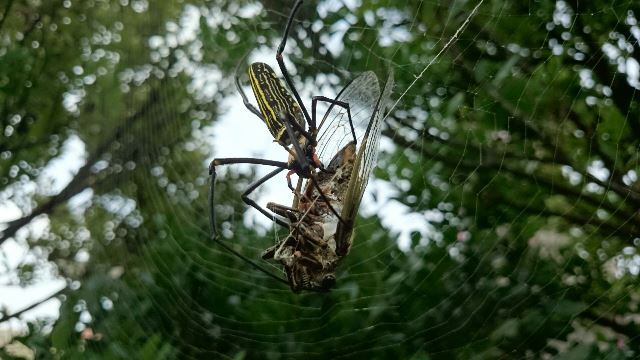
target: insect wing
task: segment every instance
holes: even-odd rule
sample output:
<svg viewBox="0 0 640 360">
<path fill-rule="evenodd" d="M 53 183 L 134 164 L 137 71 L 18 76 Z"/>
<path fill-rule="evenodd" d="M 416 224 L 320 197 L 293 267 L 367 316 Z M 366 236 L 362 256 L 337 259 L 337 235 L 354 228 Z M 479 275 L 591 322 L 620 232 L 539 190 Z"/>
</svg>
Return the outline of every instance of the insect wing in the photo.
<svg viewBox="0 0 640 360">
<path fill-rule="evenodd" d="M 380 94 L 380 89 L 377 77 L 371 70 L 361 74 L 344 87 L 337 96 L 336 100 L 349 104 L 350 112 L 353 125 L 353 133 L 346 108 L 332 104 L 317 125 L 319 131 L 317 139 L 318 143 L 316 150 L 320 160 L 325 166 L 330 162 L 333 156 L 337 153 L 348 143 L 353 140 L 354 131 L 359 147 L 364 137 Z"/>
<path fill-rule="evenodd" d="M 390 104 L 390 97 L 394 82 L 393 72 L 391 70 L 381 96 L 376 99 L 368 126 L 358 148 L 356 158 L 345 197 L 341 217 L 345 220 L 345 224 L 338 224 L 336 238 L 338 243 L 347 243 L 351 234 L 353 227 L 353 222 L 356 215 L 372 170 L 375 167 L 378 155 L 378 148 L 383 121 L 386 116 L 386 111 Z M 348 249 L 343 249 L 342 252 L 348 251 Z"/>
</svg>

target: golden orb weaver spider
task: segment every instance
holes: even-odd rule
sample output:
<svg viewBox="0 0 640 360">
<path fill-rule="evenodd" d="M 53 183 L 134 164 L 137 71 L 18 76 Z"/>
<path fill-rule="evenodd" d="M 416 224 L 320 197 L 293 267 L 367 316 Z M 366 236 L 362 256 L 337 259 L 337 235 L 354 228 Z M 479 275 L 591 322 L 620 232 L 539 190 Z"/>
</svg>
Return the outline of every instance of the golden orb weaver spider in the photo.
<svg viewBox="0 0 640 360">
<path fill-rule="evenodd" d="M 210 165 L 211 182 L 210 197 L 210 220 L 213 233 L 211 238 L 224 248 L 266 274 L 289 285 L 295 293 L 301 290 L 326 291 L 335 283 L 335 267 L 348 251 L 353 223 L 366 181 L 375 161 L 372 154 L 376 152 L 382 114 L 389 92 L 382 99 L 376 76 L 371 72 L 365 72 L 343 88 L 335 99 L 322 96 L 312 96 L 311 117 L 302 102 L 285 66 L 282 56 L 293 19 L 303 0 L 297 0 L 288 19 L 283 37 L 277 51 L 276 59 L 291 93 L 268 65 L 261 63 L 252 63 L 249 67 L 249 76 L 253 92 L 259 105 L 259 110 L 249 102 L 236 75 L 236 85 L 246 108 L 261 119 L 267 126 L 272 136 L 290 154 L 287 162 L 253 158 L 215 158 Z M 287 280 L 278 277 L 230 247 L 218 238 L 215 223 L 214 200 L 216 165 L 254 164 L 277 167 L 273 171 L 251 184 L 242 195 L 242 200 L 276 223 L 289 229 L 289 236 L 263 252 L 263 259 L 272 259 L 284 265 Z M 287 178 L 288 187 L 298 195 L 291 183 L 290 176 L 294 173 L 307 181 L 300 203 L 296 202 L 290 207 L 269 203 L 266 210 L 249 197 L 254 190 L 285 169 L 289 170 Z M 303 244 L 320 244 L 324 236 L 335 238 L 333 250 L 320 252 Z M 356 104 L 358 124 L 367 128 L 364 136 L 357 138 L 352 115 L 351 100 Z M 317 102 L 325 102 L 331 105 L 318 126 L 316 120 Z M 319 141 L 323 142 L 320 151 L 330 159 L 327 170 L 316 152 Z M 332 228 L 333 232 L 317 231 L 322 226 Z M 360 140 L 363 144 L 356 153 L 356 146 Z M 319 217 L 310 213 L 323 214 Z M 307 122 L 308 129 L 303 128 Z"/>
</svg>

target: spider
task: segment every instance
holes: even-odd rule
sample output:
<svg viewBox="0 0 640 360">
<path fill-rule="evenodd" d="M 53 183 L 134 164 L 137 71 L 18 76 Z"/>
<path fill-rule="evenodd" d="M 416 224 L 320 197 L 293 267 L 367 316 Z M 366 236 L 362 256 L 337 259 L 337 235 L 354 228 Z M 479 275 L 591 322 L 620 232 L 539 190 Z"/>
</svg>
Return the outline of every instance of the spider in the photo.
<svg viewBox="0 0 640 360">
<path fill-rule="evenodd" d="M 337 106 L 346 110 L 352 137 L 357 142 L 349 103 L 322 96 L 312 96 L 311 111 L 310 115 L 292 81 L 283 59 L 283 53 L 291 26 L 296 13 L 304 1 L 297 0 L 293 6 L 284 31 L 284 35 L 277 50 L 276 59 L 290 92 L 267 64 L 258 62 L 250 64 L 248 72 L 253 92 L 259 105 L 259 110 L 249 102 L 240 85 L 239 79 L 236 75 L 236 85 L 242 97 L 245 107 L 265 123 L 273 137 L 289 154 L 287 162 L 255 158 L 216 158 L 210 163 L 211 187 L 213 191 L 216 174 L 216 166 L 235 164 L 253 164 L 276 167 L 276 169 L 251 184 L 241 196 L 244 202 L 278 224 L 288 228 L 290 224 L 284 220 L 273 216 L 248 196 L 265 182 L 284 170 L 289 170 L 286 176 L 289 189 L 298 195 L 291 183 L 291 175 L 296 174 L 301 178 L 308 179 L 319 192 L 321 198 L 340 221 L 344 222 L 319 187 L 316 174 L 317 170 L 327 172 L 316 153 L 319 129 L 316 122 L 317 102 L 327 102 L 331 107 Z M 215 224 L 215 215 L 212 207 L 210 219 L 214 238 L 218 238 Z M 306 122 L 308 129 L 304 128 Z"/>
<path fill-rule="evenodd" d="M 292 22 L 303 0 L 296 0 L 288 19 L 282 39 L 276 54 L 276 59 L 290 92 L 269 66 L 263 63 L 254 63 L 249 66 L 249 78 L 259 109 L 249 102 L 237 75 L 235 81 L 246 108 L 265 123 L 275 141 L 289 154 L 287 162 L 253 158 L 216 158 L 210 163 L 211 187 L 209 196 L 212 239 L 225 249 L 271 277 L 289 285 L 294 292 L 305 290 L 325 292 L 335 285 L 335 268 L 349 251 L 354 220 L 368 178 L 375 161 L 382 117 L 393 83 L 391 75 L 381 96 L 377 78 L 373 72 L 365 72 L 346 85 L 334 99 L 323 96 L 313 96 L 310 116 L 289 76 L 282 57 Z M 273 171 L 251 184 L 242 195 L 242 200 L 276 223 L 289 229 L 289 235 L 263 252 L 262 259 L 280 262 L 286 275 L 286 280 L 270 272 L 221 241 L 217 236 L 213 200 L 217 165 L 254 164 L 276 167 Z M 269 203 L 266 211 L 248 196 L 266 181 L 287 169 L 287 185 L 296 194 L 292 207 Z M 325 102 L 331 105 L 317 125 L 317 102 Z M 297 189 L 292 187 L 290 176 L 295 173 L 299 178 Z M 357 137 L 352 111 L 359 129 L 367 129 Z M 299 193 L 303 179 L 307 179 L 303 192 Z M 327 169 L 319 158 L 327 159 Z"/>
</svg>

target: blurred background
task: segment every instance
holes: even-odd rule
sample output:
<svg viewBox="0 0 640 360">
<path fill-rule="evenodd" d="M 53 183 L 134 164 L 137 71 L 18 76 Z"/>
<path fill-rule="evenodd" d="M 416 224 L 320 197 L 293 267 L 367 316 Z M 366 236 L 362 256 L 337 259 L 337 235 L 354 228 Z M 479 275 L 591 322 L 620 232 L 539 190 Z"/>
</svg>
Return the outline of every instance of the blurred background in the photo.
<svg viewBox="0 0 640 360">
<path fill-rule="evenodd" d="M 233 82 L 237 72 L 247 92 L 246 68 L 251 60 L 275 64 L 275 56 L 293 1 L 3 0 L 0 7 L 0 356 L 4 358 L 346 358 L 355 356 L 427 359 L 476 358 L 611 359 L 638 358 L 640 350 L 640 254 L 640 92 L 640 5 L 635 1 L 390 1 L 334 0 L 306 1 L 296 16 L 284 56 L 307 108 L 313 95 L 334 96 L 352 77 L 371 69 L 383 80 L 390 69 L 394 71 L 393 108 L 385 122 L 378 164 L 365 195 L 354 233 L 354 245 L 337 272 L 337 286 L 330 294 L 294 293 L 285 285 L 270 278 L 209 240 L 208 164 L 213 157 L 254 156 L 284 161 L 287 154 L 274 145 L 265 125 L 244 107 Z M 265 170 L 258 166 L 228 166 L 219 173 L 216 196 L 217 223 L 228 245 L 278 274 L 281 269 L 260 259 L 260 252 L 286 234 L 241 201 L 240 193 Z M 260 204 L 291 202 L 283 175 L 255 192 Z"/>
</svg>

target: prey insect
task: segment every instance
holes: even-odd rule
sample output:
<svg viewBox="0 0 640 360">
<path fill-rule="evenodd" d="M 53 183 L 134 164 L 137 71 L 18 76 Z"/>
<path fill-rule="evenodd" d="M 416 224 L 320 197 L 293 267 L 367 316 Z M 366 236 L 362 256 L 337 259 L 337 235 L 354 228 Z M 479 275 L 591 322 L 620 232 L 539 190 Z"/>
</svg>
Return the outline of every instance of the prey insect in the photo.
<svg viewBox="0 0 640 360">
<path fill-rule="evenodd" d="M 354 221 L 371 172 L 376 163 L 381 127 L 393 84 L 393 75 L 390 74 L 381 96 L 377 97 L 375 104 L 369 118 L 364 118 L 366 129 L 362 137 L 344 144 L 344 137 L 339 136 L 340 130 L 339 121 L 330 126 L 335 130 L 320 149 L 340 147 L 327 166 L 327 171 L 318 175 L 319 188 L 311 185 L 308 180 L 304 193 L 296 207 L 288 207 L 273 203 L 266 204 L 268 209 L 290 221 L 290 234 L 263 252 L 263 259 L 272 259 L 282 265 L 291 289 L 295 292 L 307 290 L 324 292 L 330 290 L 336 283 L 335 271 L 343 257 L 347 255 L 351 246 Z M 376 78 L 371 72 L 362 75 L 352 83 L 353 91 L 348 86 L 341 96 L 346 100 L 360 92 L 359 83 L 369 77 Z M 343 221 L 329 210 L 330 206 L 338 210 Z M 331 117 L 335 120 L 340 118 L 329 111 L 323 121 Z M 320 191 L 324 192 L 327 203 L 320 195 Z M 357 100 L 353 99 L 352 103 L 356 104 Z"/>
</svg>

